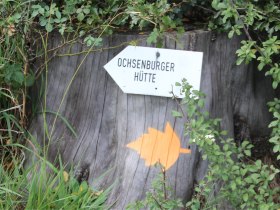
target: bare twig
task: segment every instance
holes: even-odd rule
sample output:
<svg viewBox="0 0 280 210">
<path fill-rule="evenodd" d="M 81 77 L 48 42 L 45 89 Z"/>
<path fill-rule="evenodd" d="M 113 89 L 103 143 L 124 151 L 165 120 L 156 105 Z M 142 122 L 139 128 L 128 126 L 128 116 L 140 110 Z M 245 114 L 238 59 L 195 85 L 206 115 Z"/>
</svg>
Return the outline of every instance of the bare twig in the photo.
<svg viewBox="0 0 280 210">
<path fill-rule="evenodd" d="M 164 195 L 164 199 L 167 200 L 167 196 L 166 181 L 166 171 L 164 167 L 160 168 L 162 169 L 163 179 L 163 187 Z"/>
<path fill-rule="evenodd" d="M 1 132 L 13 132 L 19 134 L 23 134 L 24 132 L 14 130 L 10 129 L 0 129 Z"/>
<path fill-rule="evenodd" d="M 1 110 L 0 113 L 6 112 L 12 110 L 19 109 L 20 110 L 22 105 L 18 105 L 4 110 Z"/>
<path fill-rule="evenodd" d="M 146 39 L 147 38 L 143 38 L 139 39 L 130 41 L 124 42 L 118 45 L 105 48 L 92 49 L 86 50 L 76 53 L 59 54 L 57 54 L 58 57 L 67 56 L 75 56 L 91 52 L 95 52 L 107 50 L 114 49 L 124 46 L 132 42 L 136 42 L 141 41 Z"/>
<path fill-rule="evenodd" d="M 179 107 L 184 117 L 188 116 L 185 114 L 180 102 L 178 100 L 177 96 L 174 94 L 173 89 L 173 84 L 172 86 L 172 92 L 171 90 L 172 97 L 175 101 Z"/>
</svg>

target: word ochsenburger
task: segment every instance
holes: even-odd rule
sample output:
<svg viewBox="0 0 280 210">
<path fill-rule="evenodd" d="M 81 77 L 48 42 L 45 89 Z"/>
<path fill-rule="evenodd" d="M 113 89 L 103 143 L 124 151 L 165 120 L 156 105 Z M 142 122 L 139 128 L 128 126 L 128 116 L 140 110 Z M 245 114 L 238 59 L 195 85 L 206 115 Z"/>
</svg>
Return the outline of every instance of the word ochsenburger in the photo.
<svg viewBox="0 0 280 210">
<path fill-rule="evenodd" d="M 170 71 L 174 72 L 175 64 L 171 62 L 166 62 L 154 61 L 137 59 L 121 58 L 119 58 L 118 61 L 118 67 L 131 68 L 140 69 L 153 70 Z"/>
</svg>

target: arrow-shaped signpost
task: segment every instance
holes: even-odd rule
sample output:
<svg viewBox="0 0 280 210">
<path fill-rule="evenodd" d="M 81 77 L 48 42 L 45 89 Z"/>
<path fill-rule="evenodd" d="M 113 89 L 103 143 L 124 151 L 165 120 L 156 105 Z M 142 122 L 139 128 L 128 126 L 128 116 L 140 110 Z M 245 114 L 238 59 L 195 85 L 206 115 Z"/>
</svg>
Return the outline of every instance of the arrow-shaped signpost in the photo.
<svg viewBox="0 0 280 210">
<path fill-rule="evenodd" d="M 183 98 L 179 87 L 175 86 L 175 82 L 180 82 L 183 78 L 187 79 L 188 83 L 192 85 L 195 89 L 199 90 L 200 84 L 203 52 L 200 52 L 154 48 L 148 47 L 128 46 L 116 56 L 108 63 L 104 67 L 111 76 L 125 93 L 171 97 L 173 96 L 172 91 L 178 98 Z"/>
</svg>

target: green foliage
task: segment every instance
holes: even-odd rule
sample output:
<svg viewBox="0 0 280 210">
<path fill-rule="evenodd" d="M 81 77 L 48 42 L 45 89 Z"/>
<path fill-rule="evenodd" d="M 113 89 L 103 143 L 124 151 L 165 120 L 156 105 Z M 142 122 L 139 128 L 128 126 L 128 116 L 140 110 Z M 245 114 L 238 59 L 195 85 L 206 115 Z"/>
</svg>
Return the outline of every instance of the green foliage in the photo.
<svg viewBox="0 0 280 210">
<path fill-rule="evenodd" d="M 101 46 L 102 44 L 102 38 L 95 38 L 90 35 L 88 36 L 84 39 L 84 44 L 85 42 L 88 47 L 95 45 L 93 46 Z"/>
<path fill-rule="evenodd" d="M 176 4 L 169 4 L 167 0 L 151 2 L 145 0 L 135 1 L 105 0 L 101 5 L 99 1 L 92 1 L 72 0 L 70 1 L 63 1 L 63 5 L 58 5 L 55 3 L 48 5 L 45 2 L 32 5 L 31 10 L 32 10 L 31 17 L 37 21 L 41 27 L 44 27 L 47 32 L 51 32 L 54 30 L 58 30 L 62 35 L 66 32 L 75 32 L 81 36 L 90 33 L 98 34 L 102 31 L 102 34 L 110 34 L 118 28 L 126 27 L 130 26 L 130 29 L 137 29 L 141 30 L 153 27 L 154 29 L 147 41 L 153 43 L 157 43 L 163 36 L 163 32 L 170 30 L 175 30 L 179 32 L 183 32 L 183 28 L 177 26 L 182 25 L 181 20 L 175 17 L 177 6 Z M 88 47 L 95 43 L 92 41 L 93 37 L 87 36 L 84 41 Z M 96 38 L 98 42 L 100 42 L 99 38 Z"/>
<path fill-rule="evenodd" d="M 279 36 L 280 24 L 279 16 L 280 12 L 279 2 L 271 0 L 269 1 L 247 1 L 213 0 L 212 4 L 213 8 L 217 11 L 214 17 L 214 21 L 210 24 L 212 28 L 227 31 L 230 38 L 235 34 L 240 35 L 242 30 L 249 39 L 241 41 L 242 47 L 236 52 L 238 56 L 237 65 L 239 65 L 243 62 L 248 63 L 254 60 L 258 61 L 258 68 L 260 71 L 265 70 L 265 76 L 271 76 L 272 80 L 272 86 L 275 90 L 280 82 L 280 68 L 279 64 L 280 42 Z M 278 99 L 273 100 L 275 101 L 269 103 L 269 110 L 273 113 L 274 119 L 270 124 L 269 127 L 273 129 L 271 139 L 270 137 L 270 142 L 274 144 L 273 151 L 278 154 L 278 161 L 280 157 L 280 140 L 279 135 L 280 131 L 279 122 L 279 106 Z"/>
<path fill-rule="evenodd" d="M 26 59 L 26 54 L 25 42 L 26 44 L 25 36 L 19 33 L 22 31 L 26 33 L 28 26 L 21 26 L 23 21 L 27 21 L 28 14 L 20 11 L 17 7 L 15 9 L 8 4 L 8 3 L 4 1 L 4 5 L 1 9 L 0 18 L 0 77 L 0 87 L 11 87 L 12 91 L 16 92 L 21 88 L 25 86 L 31 86 L 34 81 L 34 75 L 30 72 L 24 72 L 24 66 Z M 22 8 L 26 8 L 24 3 Z"/>
<path fill-rule="evenodd" d="M 63 35 L 65 28 L 65 22 L 67 21 L 67 17 L 63 17 L 61 12 L 59 10 L 55 3 L 54 3 L 49 6 L 47 5 L 34 5 L 30 8 L 32 8 L 32 12 L 31 17 L 33 18 L 37 16 L 39 16 L 39 22 L 40 26 L 45 27 L 46 31 L 49 32 L 53 31 L 55 24 L 59 29 L 60 33 L 62 33 Z"/>
<path fill-rule="evenodd" d="M 40 56 L 44 55 L 46 69 L 49 61 L 47 53 L 48 33 L 53 32 L 58 32 L 68 38 L 68 34 L 72 32 L 73 40 L 66 43 L 71 44 L 79 39 L 88 47 L 98 47 L 102 45 L 102 36 L 113 33 L 113 31 L 144 30 L 150 30 L 152 31 L 147 40 L 150 43 L 155 43 L 159 46 L 161 46 L 165 31 L 174 31 L 183 32 L 182 23 L 182 17 L 183 13 L 192 9 L 195 3 L 204 1 L 182 2 L 178 3 L 165 0 L 163 1 L 151 1 L 143 0 L 139 1 L 107 0 L 101 2 L 98 0 L 87 1 L 81 0 L 57 1 L 30 0 L 25 1 L 17 0 L 13 1 L 5 0 L 0 2 L 0 84 L 3 88 L 1 93 L 12 95 L 11 97 L 2 96 L 0 100 L 1 109 L 6 110 L 12 110 L 7 114 L 13 114 L 18 123 L 24 128 L 26 128 L 26 105 L 28 98 L 27 89 L 35 82 L 35 78 L 39 78 L 40 74 L 44 69 L 33 69 L 33 61 Z M 40 51 L 36 51 L 33 45 L 37 40 L 38 36 L 41 37 L 45 52 Z M 10 129 L 15 126 L 6 129 L 6 121 L 2 120 L 0 125 L 5 128 L 5 133 L 1 133 L 1 138 L 8 139 L 6 130 Z M 22 131 L 16 130 L 17 134 L 13 137 L 22 138 Z M 4 112 L 0 112 L 1 119 L 7 119 L 3 115 Z"/>
<path fill-rule="evenodd" d="M 153 3 L 143 1 L 144 5 L 138 12 L 138 23 L 133 23 L 132 13 L 140 5 L 132 5 L 136 2 L 130 2 L 117 0 L 93 1 L 76 0 L 62 1 L 59 5 L 51 1 L 22 1 L 18 0 L 12 1 L 5 0 L 0 2 L 0 100 L 0 147 L 0 156 L 3 160 L 0 165 L 0 209 L 20 208 L 35 209 L 80 209 L 84 208 L 91 209 L 104 209 L 103 204 L 106 198 L 107 192 L 97 192 L 90 188 L 86 182 L 78 183 L 71 174 L 69 180 L 64 180 L 67 173 L 63 170 L 52 170 L 52 175 L 46 174 L 47 166 L 47 160 L 41 160 L 30 169 L 21 171 L 17 163 L 5 157 L 11 157 L 16 160 L 13 154 L 15 148 L 12 144 L 18 142 L 24 143 L 27 136 L 25 120 L 26 116 L 25 106 L 27 98 L 27 88 L 34 83 L 35 77 L 31 62 L 40 54 L 46 54 L 48 33 L 57 31 L 62 35 L 69 33 L 74 33 L 73 41 L 80 37 L 88 47 L 100 46 L 102 42 L 101 35 L 109 34 L 121 28 L 126 28 L 130 25 L 131 29 L 149 27 L 153 26 L 152 22 L 158 22 L 156 26 L 159 30 L 150 41 L 155 43 L 164 31 L 175 27 L 174 21 L 167 15 L 168 9 L 172 10 L 171 5 L 160 1 Z M 41 37 L 45 52 L 34 50 L 32 44 L 36 38 L 36 32 Z M 76 136 L 75 132 L 71 125 L 57 112 L 56 114 Z M 3 166 L 12 163 L 16 167 L 11 171 L 4 170 Z M 11 148 L 3 153 L 2 146 Z M 47 70 L 47 55 L 45 55 L 45 66 Z M 45 108 L 43 115 L 48 112 L 54 114 Z M 157 16 L 159 10 L 163 18 Z M 173 206 L 167 202 L 165 206 Z M 147 14 L 147 7 L 151 13 Z M 144 16 L 150 17 L 148 21 Z M 132 4 L 128 9 L 128 3 Z"/>
<path fill-rule="evenodd" d="M 256 57 L 255 52 L 256 54 L 256 50 L 251 48 L 255 45 L 255 41 L 247 41 L 243 40 L 241 43 L 242 45 L 241 49 L 237 50 L 236 52 L 238 56 L 238 58 L 236 64 L 239 65 L 240 65 L 244 60 L 246 64 L 247 64 L 253 60 L 251 59 L 255 59 Z"/>
<path fill-rule="evenodd" d="M 220 200 L 227 201 L 236 209 L 261 209 L 276 209 L 280 208 L 279 199 L 280 188 L 272 187 L 280 170 L 271 165 L 266 165 L 260 160 L 254 161 L 250 160 L 252 145 L 246 140 L 238 147 L 234 140 L 226 137 L 227 132 L 220 129 L 220 119 L 210 119 L 208 112 L 203 112 L 205 95 L 199 91 L 193 90 L 191 85 L 189 85 L 185 79 L 180 83 L 176 83 L 176 86 L 181 86 L 184 97 L 181 102 L 181 112 L 175 111 L 171 112 L 175 118 L 184 116 L 188 119 L 185 125 L 185 135 L 190 138 L 190 143 L 197 145 L 202 154 L 202 158 L 209 161 L 208 171 L 204 179 L 195 187 L 192 199 L 186 204 L 186 208 L 194 210 L 205 209 L 219 209 Z M 146 193 L 145 199 L 129 205 L 128 209 L 176 209 L 182 206 L 181 201 L 165 195 L 172 193 L 172 189 L 164 186 L 168 184 L 167 183 L 164 172 L 158 178 L 154 180 L 152 190 Z M 270 102 L 271 112 L 276 112 L 275 107 L 280 108 L 279 100 L 275 100 L 275 103 Z M 279 117 L 276 113 L 276 121 L 270 125 L 272 127 L 277 126 L 274 131 L 278 133 Z M 213 196 L 215 190 L 217 195 Z"/>
<path fill-rule="evenodd" d="M 195 143 L 198 147 L 202 154 L 203 159 L 207 159 L 209 163 L 209 170 L 204 180 L 195 188 L 197 195 L 186 205 L 192 209 L 212 208 L 219 203 L 219 197 L 229 201 L 231 205 L 237 209 L 278 209 L 280 205 L 276 203 L 275 199 L 280 192 L 280 189 L 270 187 L 270 185 L 276 177 L 280 170 L 265 164 L 258 160 L 254 162 L 246 161 L 251 154 L 252 145 L 247 141 L 243 141 L 239 148 L 231 138 L 225 138 L 226 132 L 219 129 L 219 119 L 209 119 L 207 112 L 200 111 L 203 107 L 204 94 L 195 90 L 184 80 L 182 82 L 182 90 L 185 96 L 182 102 L 182 107 L 185 106 L 185 111 L 184 115 L 189 119 L 185 124 L 185 135 L 190 137 L 190 143 Z M 221 183 L 221 187 L 218 191 L 217 197 L 212 196 L 213 188 L 217 183 Z M 206 199 L 206 204 L 201 201 Z M 217 143 L 218 141 L 222 146 Z"/>
<path fill-rule="evenodd" d="M 269 141 L 274 144 L 273 151 L 273 152 L 278 154 L 277 159 L 278 160 L 280 160 L 280 100 L 276 98 L 275 97 L 274 101 L 268 103 L 269 107 L 270 107 L 269 110 L 272 114 L 273 112 L 273 120 L 269 125 L 270 128 L 272 128 L 272 136 Z"/>
<path fill-rule="evenodd" d="M 58 5 L 55 3 L 48 4 L 44 3 L 35 4 L 31 7 L 32 11 L 31 18 L 37 18 L 40 26 L 44 27 L 47 32 L 50 32 L 56 29 L 63 35 L 66 32 L 72 32 L 76 31 L 81 32 L 87 31 L 98 32 L 104 27 L 104 22 L 106 25 L 106 20 L 110 15 L 110 14 L 115 12 L 119 9 L 119 5 L 117 1 L 108 0 L 104 2 L 104 8 L 100 8 L 99 4 L 97 4 L 93 1 L 72 0 L 70 1 L 63 1 L 63 5 Z"/>
<path fill-rule="evenodd" d="M 152 3 L 147 2 L 146 0 L 142 0 L 138 1 L 128 0 L 128 6 L 126 11 L 129 15 L 131 19 L 130 24 L 130 28 L 135 28 L 133 27 L 138 26 L 140 30 L 149 26 L 152 24 L 153 30 L 147 40 L 148 43 L 157 43 L 161 47 L 161 40 L 163 37 L 163 32 L 170 30 L 174 30 L 182 33 L 184 30 L 182 26 L 182 21 L 178 18 L 174 18 L 175 16 L 176 10 L 178 6 L 173 6 L 173 7 L 169 4 L 167 0 L 155 1 Z"/>
<path fill-rule="evenodd" d="M 104 201 L 105 203 L 107 196 L 109 190 L 104 191 L 98 191 L 88 186 L 86 182 L 79 183 L 73 176 L 73 172 L 67 173 L 63 167 L 58 170 L 44 158 L 40 158 L 32 167 L 23 171 L 19 168 L 17 163 L 15 163 L 15 167 L 12 171 L 8 171 L 2 167 L 6 164 L 1 161 L 0 168 L 0 209 L 40 209 L 44 210 L 51 209 L 105 209 Z"/>
<path fill-rule="evenodd" d="M 0 2 L 0 128 L 0 144 L 9 145 L 14 142 L 22 142 L 27 136 L 25 120 L 26 116 L 25 107 L 27 96 L 27 88 L 34 83 L 35 77 L 32 67 L 32 62 L 38 52 L 33 52 L 31 44 L 34 40 L 33 35 L 38 32 L 42 38 L 44 44 L 47 44 L 48 33 L 56 31 L 65 36 L 69 33 L 74 34 L 74 41 L 79 39 L 90 48 L 102 46 L 101 36 L 111 34 L 118 31 L 126 31 L 130 30 L 143 31 L 147 30 L 151 31 L 147 41 L 161 47 L 164 36 L 164 32 L 173 31 L 180 33 L 184 32 L 183 23 L 185 15 L 191 13 L 197 6 L 211 13 L 210 1 L 195 0 L 185 1 L 174 1 L 160 0 L 152 1 L 144 0 L 136 1 L 110 0 L 98 1 L 70 0 L 57 3 L 53 1 L 29 0 L 25 1 L 17 0 L 12 1 L 4 0 Z M 193 209 L 212 208 L 222 199 L 227 199 L 236 209 L 270 209 L 279 208 L 274 200 L 280 192 L 270 186 L 279 170 L 264 164 L 259 160 L 255 161 L 247 161 L 251 153 L 252 145 L 245 141 L 238 148 L 231 138 L 224 140 L 226 132 L 219 130 L 219 119 L 209 119 L 208 113 L 199 111 L 204 107 L 204 95 L 198 91 L 192 91 L 189 85 L 184 80 L 181 84 L 185 93 L 185 97 L 182 101 L 182 106 L 186 106 L 185 113 L 173 111 L 175 117 L 187 116 L 189 120 L 185 124 L 185 135 L 189 136 L 191 142 L 196 144 L 203 153 L 203 158 L 209 160 L 209 171 L 205 179 L 195 188 L 196 194 L 187 206 Z M 276 89 L 280 82 L 279 51 L 280 47 L 279 32 L 280 26 L 279 17 L 280 11 L 278 2 L 272 1 L 212 0 L 212 6 L 215 11 L 212 20 L 209 25 L 212 29 L 227 31 L 230 38 L 243 32 L 247 35 L 248 40 L 241 41 L 242 46 L 237 52 L 238 57 L 237 64 L 248 63 L 256 59 L 259 63 L 258 69 L 266 71 L 265 75 L 273 78 L 272 87 Z M 70 179 L 66 182 L 64 169 L 54 171 L 50 177 L 45 174 L 46 167 L 40 167 L 38 172 L 35 166 L 28 171 L 21 171 L 16 167 L 10 174 L 0 166 L 0 207 L 6 209 L 17 207 L 45 209 L 68 208 L 78 209 L 83 208 L 101 208 L 106 196 L 91 189 L 85 182 L 80 184 L 70 175 Z M 181 207 L 182 203 L 169 194 L 172 190 L 168 187 L 163 173 L 153 184 L 153 190 L 147 193 L 146 199 L 131 205 L 129 209 L 139 209 L 147 207 L 154 209 L 173 209 Z M 269 109 L 274 117 L 269 126 L 272 130 L 270 142 L 274 144 L 273 151 L 280 157 L 280 108 L 279 98 L 269 103 Z M 223 183 L 217 198 L 211 195 L 214 185 L 219 182 Z M 47 70 L 47 46 L 45 46 L 45 67 Z M 66 126 L 76 135 L 69 122 Z M 37 163 L 46 166 L 46 160 Z M 29 173 L 33 174 L 31 180 L 27 178 Z M 59 111 L 55 114 L 64 121 L 63 117 L 58 115 Z M 216 141 L 220 142 L 224 146 L 219 146 Z"/>
<path fill-rule="evenodd" d="M 0 4 L 0 129 L 1 127 L 0 136 L 0 147 L 5 142 L 10 141 L 15 142 L 16 140 L 21 141 L 24 137 L 25 133 L 23 127 L 25 115 L 21 112 L 25 109 L 25 105 L 26 93 L 26 89 L 34 83 L 34 75 L 30 70 L 28 72 L 26 38 L 28 36 L 29 26 L 29 5 L 30 1 L 1 1 Z"/>
</svg>

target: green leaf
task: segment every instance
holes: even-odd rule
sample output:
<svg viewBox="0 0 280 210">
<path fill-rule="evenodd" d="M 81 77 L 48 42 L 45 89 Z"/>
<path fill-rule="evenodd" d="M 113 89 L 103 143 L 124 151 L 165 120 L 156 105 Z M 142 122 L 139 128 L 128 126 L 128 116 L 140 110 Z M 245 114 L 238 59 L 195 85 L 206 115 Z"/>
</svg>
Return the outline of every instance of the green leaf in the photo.
<svg viewBox="0 0 280 210">
<path fill-rule="evenodd" d="M 273 147 L 273 152 L 275 153 L 280 152 L 280 144 L 276 145 Z"/>
<path fill-rule="evenodd" d="M 220 135 L 224 136 L 227 135 L 227 131 L 225 130 L 224 130 L 220 132 Z"/>
<path fill-rule="evenodd" d="M 179 117 L 179 118 L 183 117 L 183 114 L 180 112 L 173 110 L 172 111 L 172 116 L 175 117 Z"/>
<path fill-rule="evenodd" d="M 269 139 L 269 142 L 276 144 L 276 143 L 280 142 L 280 137 L 276 135 L 277 136 L 273 136 L 273 137 Z"/>
<path fill-rule="evenodd" d="M 86 181 L 83 181 L 80 186 L 79 191 L 84 192 L 88 190 L 88 185 Z"/>
<path fill-rule="evenodd" d="M 230 185 L 232 190 L 236 190 L 236 183 L 234 182 L 232 182 L 231 185 Z"/>
<path fill-rule="evenodd" d="M 48 23 L 45 27 L 47 32 L 51 32 L 53 29 L 53 28 L 52 24 Z"/>
<path fill-rule="evenodd" d="M 255 160 L 255 165 L 260 169 L 262 165 L 262 164 L 261 160 L 257 160 L 256 162 Z"/>
<path fill-rule="evenodd" d="M 152 31 L 147 39 L 147 43 L 149 44 L 154 43 L 156 43 L 159 36 L 159 32 L 157 28 L 154 28 L 153 33 Z"/>
<path fill-rule="evenodd" d="M 251 155 L 251 151 L 249 150 L 244 150 L 244 153 L 248 156 L 250 157 Z"/>
<path fill-rule="evenodd" d="M 14 14 L 13 18 L 14 16 L 15 19 L 15 23 L 19 23 L 20 20 L 19 19 L 21 18 L 21 14 L 18 13 Z"/>
<path fill-rule="evenodd" d="M 219 10 L 218 5 L 219 1 L 217 0 L 213 0 L 211 5 L 212 5 L 213 8 L 217 10 Z"/>
<path fill-rule="evenodd" d="M 236 65 L 240 65 L 244 60 L 244 58 L 238 57 L 237 62 L 236 60 Z"/>
<path fill-rule="evenodd" d="M 61 15 L 60 11 L 57 10 L 56 13 L 55 13 L 57 18 L 60 19 L 61 19 Z"/>
<path fill-rule="evenodd" d="M 175 86 L 182 86 L 181 83 L 177 82 L 176 81 Z"/>
<path fill-rule="evenodd" d="M 82 11 L 82 8 L 78 8 L 76 12 L 78 14 L 82 13 L 83 9 Z"/>
<path fill-rule="evenodd" d="M 102 46 L 102 42 L 103 40 L 100 36 L 99 38 L 95 38 L 94 45 L 97 46 Z"/>
<path fill-rule="evenodd" d="M 226 181 L 229 179 L 229 176 L 226 174 L 222 174 L 222 178 L 225 182 Z"/>
<path fill-rule="evenodd" d="M 44 18 L 40 18 L 40 26 L 46 26 L 47 22 L 48 21 Z"/>
<path fill-rule="evenodd" d="M 204 100 L 203 99 L 199 99 L 198 102 L 198 107 L 203 108 L 204 106 Z"/>
<path fill-rule="evenodd" d="M 273 115 L 275 118 L 280 119 L 280 113 L 278 112 L 274 112 Z M 279 109 L 279 111 L 280 111 L 280 110 Z"/>
<path fill-rule="evenodd" d="M 25 79 L 25 83 L 26 87 L 29 87 L 33 85 L 35 80 L 35 78 L 34 74 L 28 74 Z"/>
<path fill-rule="evenodd" d="M 221 2 L 222 3 L 218 3 L 217 8 L 218 9 L 226 9 L 227 7 L 225 3 Z"/>
<path fill-rule="evenodd" d="M 274 173 L 270 175 L 269 174 L 268 180 L 271 181 L 274 179 L 275 175 Z"/>
<path fill-rule="evenodd" d="M 165 26 L 170 26 L 172 22 L 171 18 L 168 16 L 164 16 L 163 18 L 162 16 L 162 20 L 163 24 L 167 25 Z"/>
<path fill-rule="evenodd" d="M 273 121 L 267 126 L 270 128 L 277 126 L 278 126 L 278 122 L 279 123 L 276 119 L 275 121 Z"/>
<path fill-rule="evenodd" d="M 266 204 L 260 204 L 259 209 L 264 210 L 269 210 L 270 209 L 270 205 Z"/>
<path fill-rule="evenodd" d="M 44 8 L 40 6 L 40 9 L 39 7 L 38 11 L 42 16 L 45 12 L 45 9 Z"/>
<path fill-rule="evenodd" d="M 202 157 L 203 160 L 206 160 L 207 159 L 207 155 L 205 154 L 203 154 Z"/>
<path fill-rule="evenodd" d="M 251 175 L 251 178 L 255 180 L 259 178 L 260 176 L 260 174 L 254 173 Z"/>
<path fill-rule="evenodd" d="M 228 144 L 224 144 L 226 145 L 223 145 L 223 150 L 226 151 L 229 149 L 229 145 Z"/>
<path fill-rule="evenodd" d="M 242 148 L 246 148 L 246 146 L 250 143 L 247 141 L 243 141 L 241 145 Z"/>
<path fill-rule="evenodd" d="M 247 193 L 245 193 L 245 195 L 244 193 L 242 197 L 245 202 L 247 202 L 249 197 Z"/>
<path fill-rule="evenodd" d="M 278 85 L 278 82 L 277 81 L 273 81 L 272 85 L 273 89 L 276 89 Z"/>
<path fill-rule="evenodd" d="M 232 39 L 230 38 L 232 38 L 234 34 L 234 30 L 231 30 L 228 34 L 228 38 Z"/>
<path fill-rule="evenodd" d="M 62 36 L 64 33 L 66 28 L 67 27 L 63 24 L 59 30 L 59 32 Z"/>
<path fill-rule="evenodd" d="M 260 62 L 258 66 L 258 70 L 260 71 L 264 68 L 265 64 L 264 62 Z"/>
<path fill-rule="evenodd" d="M 38 10 L 34 10 L 31 15 L 32 18 L 36 17 L 39 13 Z"/>
<path fill-rule="evenodd" d="M 54 20 L 55 23 L 60 23 L 60 19 L 57 18 L 55 19 Z"/>
<path fill-rule="evenodd" d="M 18 71 L 17 71 L 15 72 L 14 72 L 13 76 L 13 80 L 20 84 L 21 86 L 23 84 L 24 80 L 24 74 L 22 72 Z"/>
<path fill-rule="evenodd" d="M 84 8 L 83 11 L 83 13 L 87 15 L 88 14 L 90 13 L 90 9 L 88 8 Z"/>
<path fill-rule="evenodd" d="M 85 17 L 83 13 L 79 13 L 77 16 L 77 18 L 80 22 L 84 20 Z"/>
</svg>

